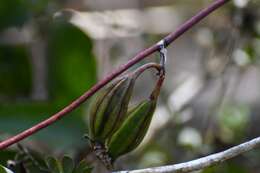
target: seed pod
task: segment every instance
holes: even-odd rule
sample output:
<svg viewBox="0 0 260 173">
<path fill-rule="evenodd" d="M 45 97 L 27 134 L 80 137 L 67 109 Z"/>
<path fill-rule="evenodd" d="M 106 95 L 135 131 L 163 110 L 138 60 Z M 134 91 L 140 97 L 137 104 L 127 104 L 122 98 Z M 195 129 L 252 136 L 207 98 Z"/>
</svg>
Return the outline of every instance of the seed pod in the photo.
<svg viewBox="0 0 260 173">
<path fill-rule="evenodd" d="M 92 104 L 90 112 L 90 118 L 89 122 L 90 132 L 90 138 L 100 143 L 104 144 L 106 139 L 108 139 L 112 134 L 118 128 L 120 124 L 124 119 L 126 114 L 129 101 L 131 97 L 134 85 L 135 78 L 131 75 L 127 75 L 120 79 L 103 90 L 101 92 L 96 98 Z"/>
<path fill-rule="evenodd" d="M 97 93 L 92 103 L 90 111 L 89 127 L 90 136 L 86 135 L 90 142 L 91 146 L 95 153 L 98 159 L 110 170 L 112 169 L 112 164 L 116 157 L 112 158 L 108 150 L 108 145 L 111 144 L 112 148 L 115 146 L 113 141 L 117 141 L 118 139 L 114 137 L 112 142 L 111 137 L 119 131 L 125 131 L 124 127 L 129 127 L 129 125 L 124 125 L 128 120 L 133 128 L 134 125 L 131 121 L 131 117 L 129 121 L 127 117 L 128 116 L 132 117 L 132 114 L 129 112 L 127 115 L 127 110 L 130 99 L 132 94 L 135 81 L 139 76 L 142 73 L 149 68 L 155 68 L 160 72 L 161 68 L 159 64 L 153 63 L 149 63 L 140 67 L 133 72 L 128 74 L 123 77 L 118 79 Z M 153 113 L 155 107 L 158 94 L 159 94 L 160 87 L 157 83 L 157 86 L 150 98 L 144 105 L 138 106 L 134 109 L 131 112 L 138 112 L 143 113 L 146 118 L 142 119 L 142 116 L 133 116 L 133 119 L 141 119 L 137 122 L 143 122 L 144 125 L 147 121 L 146 129 L 138 135 L 135 129 L 138 129 L 134 127 L 133 133 L 137 134 L 136 136 L 131 136 L 136 142 L 133 143 L 126 152 L 122 149 L 120 149 L 124 151 L 119 154 L 121 155 L 132 150 L 137 147 L 142 140 L 149 126 L 151 118 L 146 114 Z M 121 137 L 119 134 L 119 138 L 125 138 L 126 136 Z M 138 127 L 141 126 L 137 123 Z M 147 112 L 143 110 L 149 110 Z"/>
<path fill-rule="evenodd" d="M 129 152 L 135 149 L 141 142 L 146 134 L 152 119 L 153 114 L 156 107 L 156 104 L 157 100 L 160 90 L 160 88 L 164 79 L 163 75 L 158 81 L 156 86 L 151 95 L 149 99 L 142 102 L 138 105 L 129 111 L 126 119 L 121 126 L 115 133 L 111 138 L 111 139 L 108 144 L 108 152 L 110 155 L 113 161 L 120 156 Z"/>
<path fill-rule="evenodd" d="M 129 152 L 136 148 L 141 142 L 143 139 L 147 131 L 153 115 L 156 104 L 156 100 L 146 100 L 134 108 L 130 111 L 129 112 L 128 117 L 119 129 L 112 137 L 108 145 L 108 151 L 113 161 L 120 156 Z"/>
<path fill-rule="evenodd" d="M 95 139 L 95 128 L 96 114 L 98 109 L 100 105 L 104 99 L 109 93 L 122 79 L 119 79 L 115 81 L 106 86 L 96 93 L 93 97 L 90 104 L 89 119 L 89 135 L 90 136 L 86 135 L 89 140 Z"/>
</svg>

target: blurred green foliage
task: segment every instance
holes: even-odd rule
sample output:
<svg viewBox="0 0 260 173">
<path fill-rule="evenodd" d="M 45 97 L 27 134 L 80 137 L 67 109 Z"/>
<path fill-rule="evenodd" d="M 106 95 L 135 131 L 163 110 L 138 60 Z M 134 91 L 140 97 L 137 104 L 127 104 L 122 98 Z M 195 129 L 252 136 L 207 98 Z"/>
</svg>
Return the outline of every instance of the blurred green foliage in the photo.
<svg viewBox="0 0 260 173">
<path fill-rule="evenodd" d="M 7 99 L 7 100 L 11 98 L 14 99 L 18 97 L 28 97 L 30 94 L 32 83 L 32 79 L 31 75 L 32 71 L 31 64 L 28 58 L 29 54 L 25 46 L 10 46 L 0 45 L 0 72 L 1 76 L 0 81 L 0 97 L 4 97 L 0 100 L 0 102 L 4 102 L 3 98 Z"/>
<path fill-rule="evenodd" d="M 93 42 L 88 35 L 77 27 L 65 21 L 54 20 L 53 13 L 67 6 L 66 1 L 34 0 L 0 0 L 0 34 L 7 31 L 14 30 L 23 33 L 26 26 L 32 36 L 31 42 L 6 43 L 0 37 L 0 141 L 18 133 L 51 116 L 89 89 L 97 80 L 97 66 L 96 59 L 93 53 Z M 231 103 L 222 107 L 217 112 L 216 125 L 218 130 L 212 129 L 212 143 L 207 146 L 202 142 L 202 146 L 192 150 L 186 147 L 178 146 L 177 137 L 186 124 L 177 125 L 173 123 L 162 129 L 161 135 L 157 135 L 154 144 L 150 144 L 140 150 L 126 162 L 128 168 L 157 166 L 196 158 L 206 153 L 219 151 L 241 142 L 249 136 L 248 131 L 250 127 L 251 106 Z M 24 141 L 25 144 L 29 144 L 45 156 L 49 154 L 66 154 L 73 155 L 82 148 L 87 149 L 87 143 L 82 137 L 87 129 L 84 117 L 88 104 L 86 103 L 53 125 L 42 130 Z M 237 12 L 244 17 L 238 27 L 243 36 L 239 49 L 243 50 L 250 59 L 248 65 L 259 65 L 260 55 L 260 25 L 254 14 L 258 13 L 259 6 L 255 6 L 256 0 L 250 5 L 244 9 L 238 8 L 231 4 L 225 8 L 230 14 L 221 11 L 219 15 L 229 15 L 231 19 Z M 47 76 L 46 86 L 47 92 L 47 98 L 40 100 L 35 100 L 32 96 L 33 84 L 35 71 L 30 48 L 37 39 L 46 44 L 46 67 L 45 72 Z M 235 159 L 214 167 L 203 170 L 202 173 L 248 173 L 247 169 L 253 172 L 259 170 L 259 151 L 254 151 L 249 157 L 245 156 L 239 160 Z M 80 170 L 92 170 L 89 166 L 83 162 L 77 165 L 68 156 L 62 159 L 48 158 L 46 165 L 56 173 L 84 173 Z M 6 166 L 6 161 L 14 158 L 17 152 L 14 148 L 0 151 L 0 164 Z M 152 44 L 160 39 L 161 35 L 144 35 L 144 40 Z M 185 8 L 192 8 L 194 1 L 178 1 L 181 11 Z M 116 53 L 116 48 L 111 54 L 114 58 Z M 244 163 L 250 162 L 253 166 L 249 166 Z M 200 1 L 199 7 L 206 3 Z M 222 31 L 217 36 L 221 39 Z M 206 151 L 199 151 L 204 147 Z"/>
<path fill-rule="evenodd" d="M 93 45 L 92 40 L 83 32 L 75 26 L 65 21 L 62 22 L 53 20 L 51 12 L 49 8 L 50 4 L 58 10 L 59 4 L 54 2 L 44 1 L 4 0 L 0 2 L 0 32 L 12 28 L 16 27 L 18 32 L 22 29 L 23 25 L 33 21 L 35 28 L 35 32 L 29 42 L 8 43 L 0 42 L 0 139 L 2 140 L 10 136 L 18 133 L 49 117 L 61 109 L 89 89 L 96 81 L 96 62 L 94 54 L 92 53 Z M 56 151 L 68 153 L 74 152 L 76 148 L 86 144 L 82 137 L 87 128 L 84 122 L 84 114 L 87 104 L 85 104 L 71 113 L 64 119 L 32 136 L 26 141 L 36 143 L 43 147 L 41 152 L 48 151 Z M 43 100 L 36 100 L 32 98 L 33 83 L 35 70 L 43 70 L 33 68 L 34 65 L 31 56 L 32 56 L 30 47 L 34 39 L 40 39 L 41 42 L 47 43 L 46 51 L 46 68 L 43 72 L 47 75 L 46 87 L 47 91 L 47 97 Z M 7 151 L 0 151 L 0 156 L 1 163 L 5 164 L 6 160 L 15 153 Z M 43 33 L 41 26 L 45 28 Z M 44 20 L 40 20 L 43 16 Z"/>
<path fill-rule="evenodd" d="M 0 173 L 14 173 L 12 171 L 5 167 L 0 165 Z"/>
<path fill-rule="evenodd" d="M 244 105 L 226 105 L 221 109 L 220 109 L 218 118 L 219 122 L 218 123 L 220 126 L 220 137 L 224 142 L 231 143 L 235 141 L 240 142 L 245 136 L 249 121 L 250 111 L 248 107 Z"/>
<path fill-rule="evenodd" d="M 0 173 L 23 173 L 27 172 L 40 173 L 89 173 L 91 172 L 93 168 L 88 165 L 84 160 L 82 161 L 77 164 L 75 164 L 71 157 L 65 156 L 60 160 L 54 157 L 46 157 L 46 159 L 45 160 L 41 160 L 41 162 L 40 162 L 32 157 L 34 156 L 27 157 L 29 156 L 23 158 L 26 160 L 11 160 L 9 161 L 9 165 L 6 167 L 0 165 Z"/>
<path fill-rule="evenodd" d="M 78 165 L 75 165 L 74 161 L 69 157 L 65 156 L 61 161 L 57 160 L 56 158 L 50 157 L 47 158 L 46 161 L 48 167 L 51 172 L 49 173 L 90 173 L 92 171 L 92 167 L 89 166 L 85 161 L 81 161 Z"/>
<path fill-rule="evenodd" d="M 78 28 L 71 24 L 62 22 L 54 23 L 54 24 L 50 34 L 49 49 L 49 54 L 50 82 L 49 89 L 51 96 L 55 99 L 63 100 L 65 102 L 75 98 L 81 94 L 93 85 L 96 80 L 96 65 L 94 56 L 92 53 L 92 41 Z"/>
<path fill-rule="evenodd" d="M 28 21 L 29 15 L 29 11 L 28 7 L 25 2 L 26 1 L 20 0 L 11 0 L 13 1 L 6 0 L 2 0 L 0 3 L 0 31 L 5 28 L 11 26 L 20 26 L 26 22 L 27 19 Z"/>
</svg>

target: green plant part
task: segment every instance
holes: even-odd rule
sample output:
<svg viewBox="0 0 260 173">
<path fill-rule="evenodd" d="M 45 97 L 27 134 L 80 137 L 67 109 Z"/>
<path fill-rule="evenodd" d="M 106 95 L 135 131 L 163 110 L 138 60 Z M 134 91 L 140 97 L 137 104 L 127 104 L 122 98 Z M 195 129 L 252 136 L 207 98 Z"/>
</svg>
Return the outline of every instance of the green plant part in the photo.
<svg viewBox="0 0 260 173">
<path fill-rule="evenodd" d="M 162 74 L 159 79 L 156 86 L 151 95 L 149 99 L 142 102 L 138 105 L 133 108 L 129 111 L 128 112 L 127 119 L 124 121 L 122 125 L 118 130 L 112 137 L 108 144 L 108 152 L 111 157 L 113 163 L 119 156 L 120 156 L 125 154 L 137 148 L 142 141 L 146 134 L 150 125 L 156 105 L 157 100 L 163 80 L 164 80 L 164 74 Z"/>
<path fill-rule="evenodd" d="M 129 112 L 127 120 L 123 123 L 121 128 L 112 136 L 111 140 L 108 145 L 109 153 L 113 161 L 120 156 L 129 152 L 136 148 L 139 145 L 146 133 L 150 123 L 155 107 L 155 101 L 151 100 L 147 100 L 130 110 Z"/>
<path fill-rule="evenodd" d="M 45 162 L 48 168 L 48 172 L 47 170 L 46 173 L 91 173 L 91 172 L 93 168 L 88 165 L 89 164 L 85 162 L 87 161 L 82 160 L 78 165 L 75 165 L 74 161 L 69 157 L 68 156 L 64 156 L 62 160 L 59 160 L 53 157 L 50 157 L 46 158 Z"/>
<path fill-rule="evenodd" d="M 129 73 L 122 77 L 115 80 L 115 81 L 99 91 L 97 95 L 95 96 L 91 106 L 89 117 L 89 126 L 90 136 L 86 135 L 84 136 L 89 139 L 92 149 L 99 160 L 105 165 L 107 169 L 111 170 L 113 169 L 112 160 L 111 156 L 109 154 L 107 144 L 110 143 L 111 138 L 124 123 L 129 115 L 127 113 L 128 106 L 133 90 L 136 79 L 148 68 L 155 68 L 159 72 L 161 72 L 161 65 L 154 63 L 149 63 L 140 67 L 133 72 Z M 156 100 L 153 96 L 150 100 Z"/>
<path fill-rule="evenodd" d="M 117 130 L 120 124 L 124 120 L 127 110 L 128 105 L 133 91 L 134 83 L 136 79 L 134 75 L 127 75 L 119 79 L 118 79 L 107 87 L 100 91 L 100 92 L 93 102 L 91 107 L 89 124 L 90 130 L 90 135 L 89 139 L 92 148 L 96 155 L 99 160 L 101 160 L 104 165 L 110 170 L 112 169 L 112 164 L 111 159 L 107 153 L 107 149 L 105 145 L 105 141 L 111 137 L 113 133 Z"/>
<path fill-rule="evenodd" d="M 0 173 L 13 173 L 11 170 L 1 165 L 0 166 Z"/>
<path fill-rule="evenodd" d="M 101 104 L 104 99 L 109 93 L 116 85 L 117 84 L 122 80 L 118 79 L 113 82 L 109 84 L 100 90 L 100 91 L 95 94 L 91 100 L 89 115 L 89 137 L 91 140 L 95 140 L 96 138 L 95 131 L 97 131 L 96 128 L 96 120 L 97 116 L 96 116 L 98 109 L 99 108 Z M 88 138 L 87 134 L 86 137 Z"/>
<path fill-rule="evenodd" d="M 127 75 L 116 81 L 109 86 L 105 88 L 99 94 L 95 99 L 92 105 L 90 112 L 90 118 L 89 122 L 90 132 L 90 138 L 96 142 L 101 143 L 99 144 L 104 144 L 106 139 L 108 139 L 114 131 L 118 128 L 120 124 L 124 119 L 127 109 L 132 93 L 134 85 L 135 78 L 131 75 Z"/>
</svg>

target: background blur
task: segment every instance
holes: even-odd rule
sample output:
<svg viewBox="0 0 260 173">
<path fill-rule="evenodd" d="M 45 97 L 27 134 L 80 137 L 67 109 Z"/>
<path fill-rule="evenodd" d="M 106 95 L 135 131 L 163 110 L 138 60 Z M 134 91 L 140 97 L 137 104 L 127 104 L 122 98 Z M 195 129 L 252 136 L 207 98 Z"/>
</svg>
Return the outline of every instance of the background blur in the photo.
<svg viewBox="0 0 260 173">
<path fill-rule="evenodd" d="M 165 35 L 171 32 L 201 9 L 214 1 L 210 0 L 108 0 L 0 0 L 0 141 L 30 127 L 53 114 L 65 106 L 118 66 L 125 63 L 138 52 L 160 40 Z M 156 112 L 149 132 L 141 146 L 136 150 L 118 160 L 116 169 L 133 169 L 177 163 L 186 161 L 217 152 L 260 135 L 260 2 L 256 0 L 234 0 L 209 16 L 168 47 L 167 75 Z M 96 165 L 95 172 L 101 172 L 105 170 L 95 158 L 89 149 L 88 142 L 81 137 L 87 132 L 87 102 L 75 111 L 58 122 L 21 142 L 25 146 L 38 153 L 58 156 L 69 155 L 78 160 L 86 157 L 91 164 Z M 205 173 L 229 172 L 240 173 L 255 173 L 260 172 L 260 149 L 250 152 L 217 166 L 201 171 Z M 148 96 L 155 79 L 153 72 L 147 72 L 138 80 L 135 90 L 135 95 L 132 100 L 136 102 Z M 0 163 L 4 165 L 8 159 L 12 159 L 17 150 L 15 145 L 0 153 Z M 158 53 L 145 61 L 158 61 Z"/>
</svg>

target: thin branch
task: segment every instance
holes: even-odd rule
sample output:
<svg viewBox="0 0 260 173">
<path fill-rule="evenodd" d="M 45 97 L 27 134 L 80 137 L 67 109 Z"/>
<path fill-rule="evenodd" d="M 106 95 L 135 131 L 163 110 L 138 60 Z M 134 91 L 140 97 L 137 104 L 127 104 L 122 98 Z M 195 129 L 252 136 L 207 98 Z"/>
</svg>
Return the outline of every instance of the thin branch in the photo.
<svg viewBox="0 0 260 173">
<path fill-rule="evenodd" d="M 60 111 L 53 115 L 49 118 L 22 132 L 0 143 L 0 150 L 8 147 L 11 145 L 16 143 L 29 136 L 50 125 L 66 115 L 78 107 L 96 92 L 105 85 L 116 77 L 121 74 L 132 66 L 145 58 L 160 49 L 159 44 L 155 44 L 150 47 L 140 52 L 133 58 L 125 64 L 121 66 L 114 71 L 102 80 L 100 81 L 87 91 L 81 96 Z M 216 0 L 206 8 L 202 10 L 196 15 L 194 16 L 178 28 L 177 31 L 170 34 L 164 38 L 166 46 L 171 43 L 200 21 L 207 16 L 212 12 L 222 6 L 230 0 Z"/>
<path fill-rule="evenodd" d="M 116 173 L 177 173 L 175 172 L 181 173 L 185 173 L 200 170 L 223 162 L 253 149 L 260 146 L 260 136 L 249 141 L 236 146 L 221 152 L 217 153 L 191 161 L 172 165 L 157 167 L 144 169 L 128 171 L 123 171 L 113 172 Z"/>
</svg>

